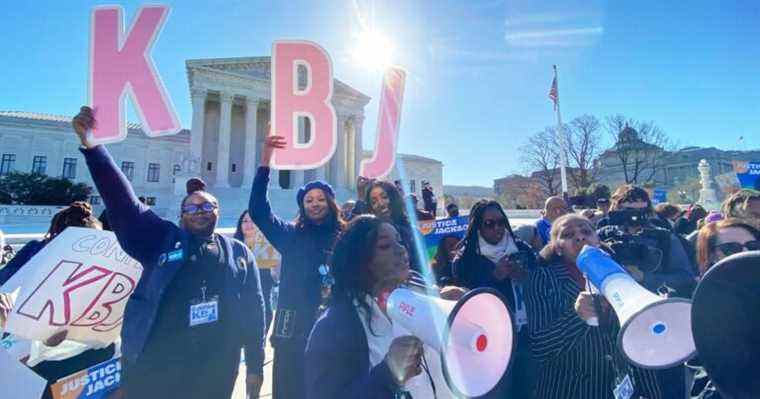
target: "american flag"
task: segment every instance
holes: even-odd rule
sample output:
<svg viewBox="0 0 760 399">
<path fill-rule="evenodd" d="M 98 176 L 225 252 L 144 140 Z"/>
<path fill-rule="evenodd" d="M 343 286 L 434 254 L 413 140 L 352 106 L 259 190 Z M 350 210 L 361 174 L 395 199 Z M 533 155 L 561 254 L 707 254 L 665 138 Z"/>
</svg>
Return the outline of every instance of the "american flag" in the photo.
<svg viewBox="0 0 760 399">
<path fill-rule="evenodd" d="M 548 97 L 553 101 L 554 105 L 554 109 L 556 110 L 558 106 L 558 93 L 557 80 L 555 75 Z"/>
</svg>

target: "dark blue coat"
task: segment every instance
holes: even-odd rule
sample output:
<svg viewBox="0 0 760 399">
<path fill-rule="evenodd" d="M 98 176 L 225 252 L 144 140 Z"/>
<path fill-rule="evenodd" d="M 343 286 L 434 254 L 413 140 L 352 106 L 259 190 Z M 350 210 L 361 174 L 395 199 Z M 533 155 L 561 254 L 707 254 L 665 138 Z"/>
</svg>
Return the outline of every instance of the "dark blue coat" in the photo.
<svg viewBox="0 0 760 399">
<path fill-rule="evenodd" d="M 305 224 L 301 226 L 291 222 L 286 222 L 273 213 L 267 196 L 270 168 L 260 166 L 254 180 L 249 205 L 249 215 L 267 239 L 282 256 L 279 294 L 272 335 L 272 342 L 275 348 L 285 345 L 302 352 L 309 334 L 318 316 L 318 311 L 322 301 L 321 289 L 322 279 L 319 270 L 320 265 L 327 263 L 333 244 L 338 233 L 337 226 Z"/>
<path fill-rule="evenodd" d="M 137 362 L 151 333 L 165 291 L 184 262 L 190 238 L 189 233 L 167 220 L 161 218 L 145 205 L 139 202 L 126 178 L 102 145 L 91 149 L 81 149 L 95 184 L 108 210 L 109 221 L 122 248 L 143 266 L 143 273 L 126 306 L 121 334 L 123 359 L 132 364 Z M 253 253 L 241 242 L 221 236 L 220 240 L 227 255 L 224 285 L 229 297 L 238 299 L 230 304 L 239 324 L 234 337 L 244 349 L 249 374 L 261 374 L 263 366 L 265 334 L 263 302 L 258 271 Z M 182 259 L 160 262 L 160 258 L 167 259 L 165 255 L 178 249 L 183 251 Z"/>
<path fill-rule="evenodd" d="M 355 399 L 391 399 L 399 388 L 385 361 L 370 369 L 368 341 L 355 307 L 349 301 L 341 301 L 330 306 L 322 317 L 317 321 L 309 338 L 306 354 L 306 399 L 332 399 L 336 398 Z"/>
<path fill-rule="evenodd" d="M 0 286 L 4 284 L 16 273 L 35 255 L 47 244 L 43 241 L 33 240 L 25 244 L 22 248 L 0 271 Z"/>
</svg>

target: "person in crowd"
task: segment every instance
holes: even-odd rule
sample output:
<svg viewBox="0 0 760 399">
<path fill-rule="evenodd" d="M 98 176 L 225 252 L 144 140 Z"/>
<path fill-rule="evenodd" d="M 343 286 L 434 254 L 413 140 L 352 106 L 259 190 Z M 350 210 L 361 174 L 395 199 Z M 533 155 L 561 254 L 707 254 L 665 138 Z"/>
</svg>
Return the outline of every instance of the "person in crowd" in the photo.
<svg viewBox="0 0 760 399">
<path fill-rule="evenodd" d="M 384 221 L 390 222 L 399 233 L 406 248 L 410 256 L 410 263 L 413 270 L 420 272 L 421 268 L 418 257 L 416 256 L 414 236 L 416 229 L 412 226 L 408 217 L 402 195 L 394 184 L 381 180 L 373 180 L 369 185 L 366 191 L 366 196 L 365 201 L 368 205 L 369 211 L 380 219 Z"/>
<path fill-rule="evenodd" d="M 642 188 L 631 185 L 623 185 L 616 190 L 612 198 L 611 211 L 628 210 L 642 210 L 646 217 L 637 224 L 608 225 L 598 230 L 601 239 L 608 242 L 621 236 L 635 237 L 638 241 L 662 251 L 662 261 L 656 271 L 649 273 L 643 273 L 633 265 L 626 265 L 635 279 L 652 292 L 656 292 L 664 285 L 681 292 L 686 296 L 690 296 L 690 291 L 693 287 L 696 267 L 691 262 L 692 257 L 684 246 L 686 242 L 670 231 L 658 228 L 649 223 L 653 215 L 653 209 L 648 193 Z"/>
<path fill-rule="evenodd" d="M 79 371 L 106 361 L 113 357 L 115 350 L 114 343 L 100 348 L 64 340 L 66 336 L 65 332 L 49 338 L 43 345 L 48 346 L 56 346 L 59 351 L 69 353 L 73 356 L 64 359 L 44 361 L 31 365 L 33 370 L 48 381 L 48 386 L 42 398 L 53 398 L 49 387 L 60 379 L 66 377 Z M 79 201 L 71 204 L 53 216 L 49 229 L 42 240 L 30 240 L 7 265 L 0 272 L 0 287 L 4 284 L 19 271 L 41 250 L 68 227 L 81 227 L 97 229 L 102 229 L 100 222 L 94 217 L 91 204 Z M 0 293 L 0 331 L 4 326 L 5 318 L 12 308 L 12 302 L 9 295 Z"/>
<path fill-rule="evenodd" d="M 427 181 L 423 180 L 422 183 L 422 194 L 423 198 L 424 210 L 432 215 L 434 220 L 437 215 L 437 200 L 431 184 Z"/>
<path fill-rule="evenodd" d="M 702 275 L 713 265 L 727 256 L 746 251 L 753 251 L 760 250 L 760 232 L 755 228 L 742 219 L 730 218 L 716 222 L 712 222 L 705 225 L 698 233 L 697 246 L 697 252 L 699 268 Z"/>
<path fill-rule="evenodd" d="M 265 330 L 264 309 L 258 272 L 252 252 L 242 243 L 214 232 L 219 216 L 218 200 L 207 191 L 196 191 L 184 198 L 180 205 L 181 217 L 179 226 L 158 216 L 147 206 L 139 202 L 131 186 L 104 146 L 91 144 L 89 131 L 97 124 L 92 109 L 83 107 L 72 123 L 82 145 L 81 150 L 96 187 L 109 211 L 108 216 L 116 236 L 125 252 L 143 265 L 143 273 L 126 306 L 122 328 L 122 388 L 127 398 L 222 398 L 231 396 L 239 367 L 241 348 L 245 349 L 247 395 L 256 397 L 262 384 Z"/>
<path fill-rule="evenodd" d="M 253 253 L 255 257 L 259 255 L 256 248 L 257 241 L 261 233 L 250 217 L 248 210 L 244 210 L 239 218 L 236 226 L 236 230 L 233 237 L 246 245 Z M 261 264 L 259 270 L 261 286 L 265 308 L 266 328 L 268 332 L 273 316 L 273 308 L 271 300 L 272 290 L 274 284 L 274 280 L 271 273 L 271 269 L 262 267 Z"/>
<path fill-rule="evenodd" d="M 438 286 L 442 287 L 453 284 L 455 282 L 453 274 L 453 262 L 457 254 L 457 250 L 460 239 L 458 237 L 451 235 L 443 236 L 439 242 L 432 264 L 432 269 L 435 275 L 435 279 Z"/>
<path fill-rule="evenodd" d="M 424 221 L 435 220 L 434 214 L 425 209 L 424 210 L 419 208 L 419 202 L 418 198 L 416 194 L 409 194 L 408 198 L 411 202 L 415 211 L 417 220 L 420 221 Z"/>
<path fill-rule="evenodd" d="M 727 218 L 741 218 L 756 228 L 760 229 L 760 191 L 748 189 L 742 189 L 733 194 L 725 200 L 722 206 L 722 214 Z"/>
<path fill-rule="evenodd" d="M 603 197 L 602 198 L 598 198 L 596 202 L 596 206 L 597 210 L 592 218 L 590 218 L 591 222 L 596 227 L 600 220 L 607 218 L 609 212 L 610 206 L 610 199 Z"/>
<path fill-rule="evenodd" d="M 622 185 L 612 195 L 611 211 L 636 210 L 641 212 L 641 218 L 620 223 L 611 217 L 608 225 L 598 230 L 598 234 L 602 241 L 609 243 L 625 240 L 644 245 L 649 249 L 649 253 L 661 253 L 659 265 L 649 265 L 651 269 L 644 272 L 645 259 L 629 260 L 621 261 L 634 278 L 652 293 L 664 291 L 675 296 L 690 298 L 692 292 L 696 285 L 696 258 L 694 249 L 684 238 L 668 230 L 657 227 L 651 223 L 654 213 L 650 197 L 646 190 L 633 185 Z M 657 375 L 665 397 L 683 397 L 686 393 L 686 370 L 682 365 L 658 371 Z"/>
<path fill-rule="evenodd" d="M 261 162 L 254 180 L 249 207 L 251 218 L 267 239 L 282 256 L 278 304 L 271 341 L 274 348 L 273 395 L 274 399 L 295 399 L 307 397 L 303 386 L 304 367 L 304 351 L 309 333 L 319 314 L 320 307 L 327 299 L 322 295 L 329 293 L 331 283 L 328 262 L 334 244 L 344 227 L 333 189 L 330 185 L 322 181 L 309 182 L 298 190 L 296 199 L 299 210 L 294 222 L 286 222 L 273 213 L 267 194 L 271 161 L 274 151 L 285 147 L 286 141 L 282 136 L 270 135 L 266 140 L 262 153 Z"/>
<path fill-rule="evenodd" d="M 459 207 L 454 203 L 449 203 L 446 207 L 447 214 L 449 218 L 455 218 L 459 217 L 460 213 L 459 212 Z"/>
<path fill-rule="evenodd" d="M 401 196 L 403 197 L 405 193 L 405 191 L 402 183 L 401 180 L 394 180 L 394 185 L 397 189 L 400 195 Z"/>
<path fill-rule="evenodd" d="M 399 326 L 393 324 L 386 312 L 386 300 L 392 291 L 406 282 L 410 278 L 409 256 L 399 234 L 391 223 L 371 215 L 363 215 L 355 218 L 336 244 L 331 262 L 335 280 L 329 307 L 312 330 L 306 352 L 306 399 L 359 398 L 375 399 L 398 398 L 454 398 L 443 377 L 438 354 Z M 423 364 L 428 366 L 428 372 L 423 374 Z"/>
<path fill-rule="evenodd" d="M 655 214 L 656 218 L 653 219 L 653 224 L 655 221 L 659 222 L 654 224 L 659 227 L 664 228 L 668 230 L 673 230 L 676 221 L 678 220 L 682 213 L 681 209 L 677 206 L 669 203 L 659 203 L 654 209 Z"/>
<path fill-rule="evenodd" d="M 524 292 L 523 285 L 526 281 L 530 270 L 535 267 L 536 255 L 532 248 L 526 243 L 515 238 L 506 214 L 500 204 L 494 200 L 482 199 L 472 206 L 468 229 L 458 248 L 458 254 L 453 264 L 454 278 L 458 285 L 471 289 L 487 287 L 495 289 L 501 293 L 507 301 L 515 319 L 518 343 L 511 372 L 500 384 L 500 393 L 509 397 L 530 397 L 534 373 L 530 350 L 530 337 L 526 325 L 530 316 L 527 312 L 524 303 Z"/>
<path fill-rule="evenodd" d="M 356 201 L 352 200 L 348 200 L 341 205 L 340 211 L 342 219 L 347 222 L 351 220 L 353 217 L 353 212 L 356 205 Z"/>
<path fill-rule="evenodd" d="M 683 215 L 677 219 L 674 225 L 673 230 L 675 233 L 681 236 L 687 236 L 698 229 L 698 225 L 699 221 L 705 218 L 708 213 L 705 208 L 698 204 L 691 204 Z"/>
<path fill-rule="evenodd" d="M 542 213 L 542 218 L 537 221 L 535 225 L 537 233 L 540 239 L 541 247 L 545 246 L 549 241 L 549 234 L 553 221 L 565 214 L 569 212 L 567 204 L 563 198 L 556 196 L 552 196 L 547 199 Z"/>
<path fill-rule="evenodd" d="M 552 226 L 549 244 L 539 253 L 540 265 L 530 274 L 526 290 L 526 301 L 528 313 L 528 323 L 534 356 L 538 363 L 536 387 L 533 398 L 540 399 L 592 399 L 613 398 L 613 389 L 626 374 L 631 378 L 635 391 L 634 398 L 642 397 L 650 399 L 664 398 L 653 372 L 634 367 L 623 359 L 616 344 L 618 329 L 617 320 L 603 297 L 593 296 L 586 290 L 587 283 L 576 264 L 577 256 L 585 245 L 600 247 L 600 241 L 590 221 L 580 215 L 568 214 L 557 219 Z M 593 317 L 599 317 L 599 326 L 591 326 L 586 321 Z M 595 300 L 600 301 L 601 314 L 596 311 Z"/>
</svg>

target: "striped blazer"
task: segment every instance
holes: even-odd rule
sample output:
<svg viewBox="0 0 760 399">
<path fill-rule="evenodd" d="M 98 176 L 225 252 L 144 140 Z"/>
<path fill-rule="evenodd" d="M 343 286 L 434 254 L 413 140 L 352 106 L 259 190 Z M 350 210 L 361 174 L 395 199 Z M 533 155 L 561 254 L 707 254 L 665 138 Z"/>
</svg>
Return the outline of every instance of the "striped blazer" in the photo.
<svg viewBox="0 0 760 399">
<path fill-rule="evenodd" d="M 575 312 L 574 304 L 581 289 L 562 263 L 537 267 L 531 273 L 526 294 L 526 305 L 529 316 L 529 329 L 533 346 L 533 354 L 538 363 L 535 399 L 594 399 L 613 398 L 617 364 L 612 359 L 617 355 L 616 336 L 619 329 L 617 325 L 607 330 L 587 325 Z M 630 366 L 629 370 L 636 390 L 634 398 L 661 399 L 662 395 L 653 372 Z M 622 369 L 628 364 L 621 364 Z"/>
</svg>

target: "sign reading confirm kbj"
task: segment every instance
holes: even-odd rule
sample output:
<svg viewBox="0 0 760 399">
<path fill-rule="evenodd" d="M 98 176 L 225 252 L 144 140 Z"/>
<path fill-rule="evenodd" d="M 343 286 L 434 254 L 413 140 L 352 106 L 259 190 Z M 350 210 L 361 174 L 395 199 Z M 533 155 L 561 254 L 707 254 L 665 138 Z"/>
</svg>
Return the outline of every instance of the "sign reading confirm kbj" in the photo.
<svg viewBox="0 0 760 399">
<path fill-rule="evenodd" d="M 112 343 L 119 337 L 126 303 L 136 286 L 142 273 L 142 266 L 122 250 L 112 232 L 84 228 L 68 227 L 26 263 L 24 267 L 0 288 L 0 292 L 18 292 L 13 309 L 8 318 L 5 331 L 21 338 L 43 341 L 62 331 L 67 331 L 66 339 L 92 345 L 100 345 Z"/>
<path fill-rule="evenodd" d="M 169 14 L 169 7 L 161 5 L 140 7 L 128 33 L 124 31 L 122 7 L 116 6 L 102 6 L 93 9 L 91 21 L 89 86 L 89 101 L 95 112 L 97 125 L 91 132 L 91 142 L 99 144 L 123 141 L 127 134 L 127 126 L 125 113 L 126 97 L 131 98 L 148 136 L 155 137 L 176 134 L 181 128 L 172 102 L 152 61 L 150 53 Z M 338 141 L 336 112 L 331 102 L 333 91 L 333 71 L 331 59 L 326 51 L 316 43 L 305 41 L 274 41 L 272 49 L 271 78 L 271 130 L 286 138 L 286 148 L 275 151 L 271 167 L 278 169 L 312 169 L 324 165 L 335 153 Z M 393 166 L 400 122 L 406 76 L 406 71 L 397 67 L 390 67 L 385 71 L 381 91 L 375 149 L 372 158 L 362 162 L 360 175 L 371 178 L 388 175 Z M 304 143 L 298 141 L 298 118 L 309 118 L 312 129 L 308 142 Z M 307 72 L 306 87 L 300 89 L 298 75 L 299 66 Z"/>
</svg>

